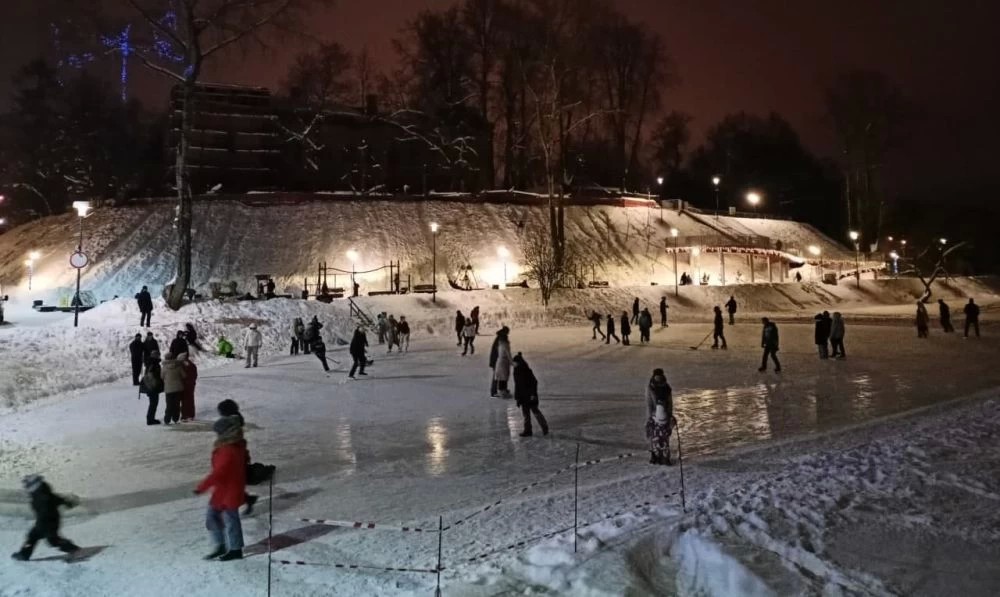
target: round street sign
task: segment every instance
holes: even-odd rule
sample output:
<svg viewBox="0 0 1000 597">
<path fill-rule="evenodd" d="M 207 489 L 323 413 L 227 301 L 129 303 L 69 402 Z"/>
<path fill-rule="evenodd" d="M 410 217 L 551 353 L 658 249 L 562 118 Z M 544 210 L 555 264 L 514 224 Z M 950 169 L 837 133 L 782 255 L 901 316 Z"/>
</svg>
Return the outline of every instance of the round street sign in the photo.
<svg viewBox="0 0 1000 597">
<path fill-rule="evenodd" d="M 87 266 L 89 262 L 89 259 L 87 255 L 81 251 L 77 251 L 72 254 L 70 258 L 70 262 L 71 266 L 77 269 L 81 269 Z"/>
</svg>

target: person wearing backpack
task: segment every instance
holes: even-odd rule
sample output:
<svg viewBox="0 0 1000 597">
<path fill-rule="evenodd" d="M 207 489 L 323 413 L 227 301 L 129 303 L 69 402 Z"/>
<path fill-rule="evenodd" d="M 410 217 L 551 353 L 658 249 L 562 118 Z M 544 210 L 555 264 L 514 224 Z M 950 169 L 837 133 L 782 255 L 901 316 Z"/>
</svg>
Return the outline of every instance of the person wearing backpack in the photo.
<svg viewBox="0 0 1000 597">
<path fill-rule="evenodd" d="M 160 355 L 158 351 L 154 350 L 149 355 L 146 362 L 146 368 L 140 383 L 140 391 L 148 396 L 148 405 L 146 419 L 148 426 L 161 424 L 161 421 L 155 418 L 159 400 L 159 395 L 163 390 L 163 382 L 160 361 Z"/>
<path fill-rule="evenodd" d="M 672 390 L 667 382 L 663 369 L 656 368 L 646 388 L 647 411 L 646 436 L 650 442 L 651 464 L 672 465 L 669 446 L 669 438 L 675 422 L 672 409 Z"/>
</svg>

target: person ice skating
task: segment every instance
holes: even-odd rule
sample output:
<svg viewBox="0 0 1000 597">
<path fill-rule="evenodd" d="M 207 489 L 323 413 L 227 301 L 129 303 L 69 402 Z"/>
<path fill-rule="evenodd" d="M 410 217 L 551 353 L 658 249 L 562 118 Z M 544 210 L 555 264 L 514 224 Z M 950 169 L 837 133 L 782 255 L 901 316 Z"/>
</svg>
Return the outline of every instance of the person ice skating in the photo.
<svg viewBox="0 0 1000 597">
<path fill-rule="evenodd" d="M 190 348 L 192 347 L 199 351 L 204 351 L 204 350 L 200 343 L 198 335 L 192 323 L 185 323 L 184 338 Z"/>
<path fill-rule="evenodd" d="M 140 391 L 148 396 L 148 404 L 146 416 L 146 424 L 149 426 L 162 424 L 155 418 L 159 400 L 159 395 L 164 389 L 159 352 L 154 350 L 147 358 L 145 364 L 145 370 L 140 383 Z"/>
<path fill-rule="evenodd" d="M 474 342 L 476 335 L 476 326 L 470 317 L 467 321 L 463 329 L 463 333 L 464 347 L 461 355 L 464 356 L 468 353 L 474 355 L 475 350 L 474 346 Z"/>
<path fill-rule="evenodd" d="M 246 444 L 243 438 L 241 418 L 233 415 L 219 418 L 212 427 L 217 435 L 211 459 L 212 471 L 194 490 L 197 495 L 212 489 L 212 493 L 206 513 L 206 525 L 216 548 L 204 559 L 226 561 L 242 559 L 243 539 L 239 508 L 245 502 L 247 457 Z"/>
<path fill-rule="evenodd" d="M 128 346 L 130 355 L 133 385 L 138 386 L 140 383 L 140 377 L 146 353 L 141 333 L 136 333 L 133 340 Z"/>
<path fill-rule="evenodd" d="M 465 318 L 460 310 L 455 313 L 454 328 L 456 333 L 457 341 L 457 346 L 462 346 L 463 342 L 463 332 L 465 325 L 466 318 Z"/>
<path fill-rule="evenodd" d="M 965 315 L 964 337 L 968 339 L 970 327 L 974 328 L 975 334 L 978 339 L 980 336 L 979 319 L 980 311 L 979 306 L 974 303 L 974 299 L 970 298 L 963 310 Z"/>
<path fill-rule="evenodd" d="M 353 363 L 348 378 L 354 378 L 355 372 L 357 372 L 361 375 L 368 375 L 365 372 L 365 367 L 367 363 L 366 349 L 368 345 L 367 337 L 362 327 L 359 325 L 355 330 L 349 348 L 349 352 L 353 360 Z"/>
<path fill-rule="evenodd" d="M 182 354 L 188 353 L 189 349 L 187 341 L 185 337 L 186 336 L 185 331 L 181 330 L 176 333 L 175 338 L 171 342 L 169 348 L 169 352 L 176 356 Z"/>
<path fill-rule="evenodd" d="M 180 422 L 180 405 L 185 389 L 185 370 L 182 363 L 171 353 L 167 353 L 164 357 L 161 367 L 161 371 L 163 382 L 163 389 L 165 396 L 165 405 L 164 424 L 168 424 Z"/>
<path fill-rule="evenodd" d="M 620 325 L 621 341 L 623 345 L 629 345 L 630 343 L 629 337 L 631 332 L 631 326 L 629 317 L 627 312 L 623 310 L 620 320 Z"/>
<path fill-rule="evenodd" d="M 35 521 L 19 551 L 12 554 L 13 559 L 21 561 L 28 561 L 31 557 L 38 542 L 44 539 L 54 548 L 58 549 L 64 553 L 72 554 L 80 550 L 77 545 L 59 534 L 61 519 L 59 507 L 73 508 L 78 505 L 78 500 L 71 496 L 62 496 L 53 492 L 51 487 L 40 474 L 27 475 L 22 480 L 22 485 L 31 498 L 31 506 L 35 516 Z"/>
<path fill-rule="evenodd" d="M 238 403 L 231 399 L 224 399 L 217 406 L 217 411 L 220 417 L 224 417 L 233 416 L 238 418 L 241 429 L 245 429 L 245 420 L 239 409 Z M 243 514 L 248 516 L 252 514 L 254 505 L 258 501 L 259 497 L 245 492 L 244 501 L 246 505 Z M 248 468 L 247 475 L 249 481 L 249 468 L 251 461 L 248 447 L 244 437 L 244 446 L 246 450 L 246 464 Z"/>
<path fill-rule="evenodd" d="M 388 353 L 391 353 L 394 344 L 398 349 L 398 322 L 395 320 L 394 315 L 390 314 L 386 322 L 386 338 L 388 346 Z"/>
<path fill-rule="evenodd" d="M 814 341 L 817 347 L 818 353 L 820 359 L 826 359 L 829 357 L 828 344 L 831 328 L 829 316 L 821 313 L 814 316 Z"/>
<path fill-rule="evenodd" d="M 539 409 L 538 387 L 537 379 L 519 351 L 513 358 L 514 397 L 517 406 L 521 408 L 524 419 L 524 429 L 520 437 L 532 437 L 532 425 L 531 416 L 533 413 L 544 435 L 548 435 L 549 429 L 546 419 Z M 627 314 L 623 316 L 627 319 Z"/>
<path fill-rule="evenodd" d="M 330 370 L 326 356 L 326 346 L 321 333 L 317 332 L 313 336 L 311 344 L 311 351 L 322 364 L 324 371 L 329 372 Z"/>
<path fill-rule="evenodd" d="M 499 344 L 502 338 L 506 338 L 510 331 L 507 326 L 503 326 L 500 330 L 497 331 L 491 347 L 488 365 L 491 372 L 491 382 L 490 397 L 497 397 L 497 393 L 498 383 L 496 378 L 493 374 L 498 358 Z"/>
<path fill-rule="evenodd" d="M 153 310 L 153 306 L 152 299 L 147 287 L 143 286 L 140 292 L 135 295 L 135 299 L 140 313 L 140 327 L 150 327 L 151 323 L 151 314 Z"/>
<path fill-rule="evenodd" d="M 190 360 L 189 355 L 184 354 L 178 355 L 177 359 L 181 364 L 184 369 L 184 389 L 180 404 L 181 422 L 189 422 L 195 420 L 195 394 L 198 371 L 196 364 Z"/>
<path fill-rule="evenodd" d="M 672 465 L 669 446 L 669 439 L 673 427 L 675 423 L 672 411 L 672 389 L 668 383 L 662 368 L 655 369 L 646 389 L 647 412 L 646 435 L 650 443 L 650 464 Z"/>
<path fill-rule="evenodd" d="M 661 320 L 661 327 L 668 327 L 668 311 L 669 307 L 666 300 L 666 296 L 662 296 L 659 305 L 659 309 Z"/>
<path fill-rule="evenodd" d="M 160 350 L 159 344 L 152 333 L 153 332 L 147 332 L 145 337 L 143 341 L 144 350 L 146 355 L 149 355 L 153 352 L 159 352 Z"/>
<path fill-rule="evenodd" d="M 721 309 L 718 305 L 714 307 L 713 336 L 713 342 L 712 349 L 720 349 L 720 339 L 721 341 L 721 350 L 727 350 L 727 342 L 724 333 L 724 323 Z"/>
<path fill-rule="evenodd" d="M 476 333 L 478 335 L 479 328 L 480 322 L 480 308 L 477 304 L 470 313 L 470 317 L 472 320 L 475 327 Z"/>
<path fill-rule="evenodd" d="M 945 303 L 943 299 L 938 299 L 940 323 L 943 331 L 946 333 L 953 333 L 954 329 L 951 320 L 951 311 L 949 306 Z"/>
<path fill-rule="evenodd" d="M 385 311 L 378 314 L 376 323 L 378 338 L 378 342 L 380 345 L 385 343 L 387 328 L 387 320 Z"/>
<path fill-rule="evenodd" d="M 729 317 L 729 325 L 735 325 L 735 315 L 737 311 L 737 302 L 732 294 L 729 299 L 725 304 L 726 309 Z"/>
<path fill-rule="evenodd" d="M 616 342 L 616 344 L 620 344 L 621 340 L 616 333 L 615 320 L 612 314 L 608 314 L 606 320 L 606 326 L 607 332 L 606 339 L 606 343 L 610 344 L 611 339 L 614 338 Z"/>
<path fill-rule="evenodd" d="M 929 331 L 929 316 L 922 301 L 917 301 L 915 324 L 916 323 L 918 338 L 927 338 Z"/>
<path fill-rule="evenodd" d="M 760 367 L 758 371 L 763 372 L 767 370 L 767 360 L 769 356 L 773 360 L 775 367 L 775 372 L 781 372 L 781 366 L 777 356 L 779 349 L 779 334 L 777 326 L 766 317 L 762 319 L 762 336 L 761 345 L 764 350 Z"/>
<path fill-rule="evenodd" d="M 318 317 L 314 315 L 310 321 L 306 326 L 301 347 L 305 354 L 310 354 L 312 343 L 319 334 L 323 326 L 322 322 L 319 322 Z"/>
<path fill-rule="evenodd" d="M 397 341 L 401 351 L 408 352 L 410 335 L 410 327 L 405 316 L 401 316 L 399 320 L 398 329 L 398 336 Z"/>
<path fill-rule="evenodd" d="M 258 356 L 259 350 L 262 344 L 262 336 L 255 323 L 251 323 L 248 328 L 244 333 L 243 344 L 246 355 L 246 359 L 245 368 L 258 367 Z"/>
<path fill-rule="evenodd" d="M 290 334 L 291 343 L 290 350 L 290 355 L 298 355 L 300 351 L 300 344 L 302 343 L 305 333 L 305 325 L 300 317 L 293 318 Z"/>
<path fill-rule="evenodd" d="M 606 340 L 606 337 L 603 331 L 601 330 L 602 320 L 601 316 L 594 310 L 588 319 L 593 323 L 592 335 L 592 339 L 597 339 L 597 335 L 600 334 L 602 340 Z"/>
<path fill-rule="evenodd" d="M 831 356 L 842 360 L 846 358 L 846 352 L 844 348 L 845 324 L 844 320 L 840 312 L 834 312 L 832 317 L 830 329 Z"/>
<path fill-rule="evenodd" d="M 638 324 L 638 320 L 640 311 L 640 302 L 638 297 L 635 297 L 632 306 L 632 316 L 631 323 Z"/>
<path fill-rule="evenodd" d="M 508 389 L 508 383 L 512 361 L 511 349 L 508 334 L 498 335 L 497 350 L 497 358 L 493 369 L 494 377 L 497 383 L 497 396 L 506 400 L 512 396 Z"/>
<path fill-rule="evenodd" d="M 650 341 L 651 328 L 653 324 L 652 317 L 648 309 L 644 308 L 640 314 L 639 322 L 640 338 L 640 343 L 645 343 Z"/>
<path fill-rule="evenodd" d="M 221 334 L 217 343 L 217 353 L 221 356 L 225 358 L 235 358 L 233 351 L 233 346 L 231 342 L 222 335 Z"/>
</svg>

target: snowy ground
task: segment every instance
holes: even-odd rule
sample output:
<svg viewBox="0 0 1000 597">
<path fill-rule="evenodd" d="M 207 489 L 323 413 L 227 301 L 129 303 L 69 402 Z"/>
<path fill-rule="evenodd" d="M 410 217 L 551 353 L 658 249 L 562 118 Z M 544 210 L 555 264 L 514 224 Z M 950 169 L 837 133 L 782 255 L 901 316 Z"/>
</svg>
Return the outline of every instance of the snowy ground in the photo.
<svg viewBox="0 0 1000 597">
<path fill-rule="evenodd" d="M 0 426 L 0 542 L 13 550 L 29 524 L 17 486 L 21 474 L 42 471 L 58 489 L 84 495 L 84 507 L 67 518 L 65 534 L 84 545 L 104 548 L 89 560 L 69 565 L 56 561 L 21 564 L 0 558 L 1 595 L 134 595 L 138 585 L 149 595 L 263 594 L 268 570 L 262 551 L 268 522 L 261 514 L 244 522 L 250 559 L 229 565 L 200 561 L 208 547 L 201 521 L 204 500 L 189 493 L 208 465 L 214 404 L 227 397 L 239 400 L 250 424 L 249 444 L 256 459 L 279 466 L 274 502 L 276 559 L 430 569 L 436 564 L 436 535 L 352 530 L 298 521 L 302 518 L 374 521 L 432 528 L 440 515 L 451 525 L 503 497 L 504 502 L 445 533 L 443 586 L 451 595 L 560 594 L 944 594 L 994 594 L 998 583 L 996 546 L 1000 412 L 997 328 L 987 321 L 981 341 L 938 334 L 919 342 L 909 325 L 851 325 L 847 335 L 848 361 L 817 361 L 809 324 L 782 324 L 782 374 L 757 374 L 759 325 L 749 321 L 727 329 L 730 351 L 692 350 L 710 327 L 683 323 L 655 331 L 652 346 L 609 346 L 592 341 L 585 328 L 514 326 L 513 347 L 523 352 L 540 378 L 543 409 L 554 431 L 548 438 L 519 439 L 520 415 L 511 403 L 489 398 L 486 358 L 491 337 L 480 337 L 477 356 L 460 358 L 446 333 L 429 334 L 419 325 L 409 355 L 377 355 L 370 379 L 347 382 L 345 354 L 333 350 L 337 371 L 326 377 L 313 357 L 268 356 L 256 371 L 199 356 L 198 423 L 170 428 L 143 426 L 144 406 L 128 383 L 88 379 L 73 396 L 57 394 L 3 414 Z M 275 595 L 431 594 L 434 575 L 345 570 L 322 566 L 275 566 Z M 686 459 L 688 513 L 680 512 L 678 469 L 651 467 L 642 459 L 643 384 L 655 366 L 663 366 L 674 389 Z M 579 444 L 581 461 L 639 450 L 639 457 L 580 468 L 580 522 L 594 521 L 619 511 L 630 511 L 582 529 L 576 556 L 569 532 L 472 563 L 467 559 L 572 524 L 572 460 Z M 950 410 L 833 432 L 978 392 L 989 396 Z M 74 370 L 94 354 L 100 364 L 112 359 L 114 338 L 98 335 L 89 351 L 65 354 Z M 304 316 L 314 310 L 340 328 L 337 308 L 295 302 Z M 130 317 L 129 306 L 104 305 L 106 318 Z M 284 335 L 275 323 L 272 342 Z M 519 488 L 544 480 L 522 495 Z"/>
</svg>

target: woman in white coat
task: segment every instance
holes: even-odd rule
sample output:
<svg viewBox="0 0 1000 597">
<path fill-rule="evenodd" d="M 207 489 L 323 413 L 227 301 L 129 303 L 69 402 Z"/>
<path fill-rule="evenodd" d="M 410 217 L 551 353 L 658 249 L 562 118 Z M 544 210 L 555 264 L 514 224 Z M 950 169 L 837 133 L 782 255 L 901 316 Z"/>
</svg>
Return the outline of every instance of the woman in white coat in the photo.
<svg viewBox="0 0 1000 597">
<path fill-rule="evenodd" d="M 497 383 L 498 397 L 507 399 L 511 398 L 511 394 L 508 388 L 508 383 L 512 361 L 512 357 L 509 339 L 506 333 L 498 336 L 497 349 L 497 356 L 496 363 L 494 367 L 494 379 Z"/>
</svg>

